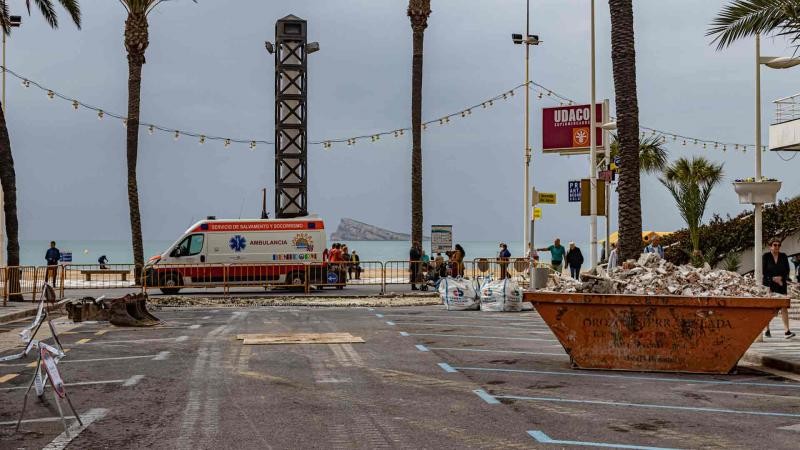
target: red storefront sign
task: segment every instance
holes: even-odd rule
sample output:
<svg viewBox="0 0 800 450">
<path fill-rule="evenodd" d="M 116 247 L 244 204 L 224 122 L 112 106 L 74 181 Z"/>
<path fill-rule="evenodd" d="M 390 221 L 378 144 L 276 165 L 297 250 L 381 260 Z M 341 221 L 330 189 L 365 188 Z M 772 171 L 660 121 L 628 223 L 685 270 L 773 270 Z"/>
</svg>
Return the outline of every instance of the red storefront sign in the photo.
<svg viewBox="0 0 800 450">
<path fill-rule="evenodd" d="M 590 145 L 590 138 L 589 131 L 591 118 L 590 113 L 590 105 L 577 105 L 543 108 L 543 153 L 569 153 L 573 154 L 588 153 Z M 596 106 L 596 148 L 603 147 L 603 131 L 601 127 L 604 119 L 603 104 L 599 102 Z"/>
</svg>

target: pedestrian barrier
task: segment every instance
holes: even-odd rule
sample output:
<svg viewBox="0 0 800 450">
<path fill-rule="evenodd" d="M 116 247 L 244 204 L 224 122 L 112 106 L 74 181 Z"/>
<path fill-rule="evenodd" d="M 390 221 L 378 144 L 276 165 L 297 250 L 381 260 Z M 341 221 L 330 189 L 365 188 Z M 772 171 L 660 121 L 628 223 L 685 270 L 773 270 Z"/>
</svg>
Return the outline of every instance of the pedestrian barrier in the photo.
<svg viewBox="0 0 800 450">
<path fill-rule="evenodd" d="M 51 274 L 54 278 L 57 274 L 58 266 L 37 267 L 33 266 L 13 266 L 0 269 L 0 282 L 2 282 L 3 303 L 5 307 L 8 300 L 17 297 L 23 298 L 30 293 L 32 301 L 35 301 L 37 290 L 37 284 L 44 279 L 45 274 Z"/>
<path fill-rule="evenodd" d="M 134 287 L 138 285 L 136 278 L 136 266 L 133 264 L 109 264 L 105 265 L 91 264 L 72 264 L 60 266 L 60 278 L 57 288 L 62 289 L 101 289 L 124 288 Z"/>
<path fill-rule="evenodd" d="M 384 280 L 385 285 L 410 285 L 413 279 L 415 285 L 423 284 L 428 280 L 432 280 L 444 273 L 448 276 L 462 276 L 468 278 L 475 277 L 476 272 L 473 261 L 465 261 L 457 266 L 454 262 L 446 261 L 443 269 L 438 266 L 433 262 L 426 263 L 420 262 L 400 261 L 385 261 Z M 415 273 L 412 276 L 412 268 Z"/>
<path fill-rule="evenodd" d="M 338 289 L 342 289 L 346 286 L 380 286 L 382 294 L 384 291 L 384 263 L 380 261 L 343 261 L 334 263 L 328 262 L 322 265 L 321 270 L 323 271 L 322 276 L 311 277 L 319 282 L 312 283 L 316 289 L 321 290 L 327 287 L 333 287 Z M 319 265 L 310 265 L 312 272 L 321 266 Z"/>
<path fill-rule="evenodd" d="M 182 288 L 200 289 L 223 288 L 226 296 L 230 293 L 230 288 L 241 287 L 262 287 L 266 289 L 272 289 L 279 288 L 309 291 L 309 287 L 320 275 L 319 271 L 314 271 L 312 266 L 303 263 L 281 262 L 276 262 L 269 265 L 244 263 L 215 265 L 205 264 L 159 264 L 155 266 L 145 268 L 142 278 L 142 289 L 145 293 L 152 289 L 158 289 L 165 294 L 177 294 Z"/>
<path fill-rule="evenodd" d="M 481 280 L 488 278 L 496 280 L 508 278 L 516 282 L 522 287 L 529 287 L 529 279 L 530 261 L 526 258 L 475 258 L 472 262 L 475 269 L 474 278 Z M 533 263 L 535 269 L 546 269 L 550 272 L 553 272 L 549 264 L 538 262 Z"/>
</svg>

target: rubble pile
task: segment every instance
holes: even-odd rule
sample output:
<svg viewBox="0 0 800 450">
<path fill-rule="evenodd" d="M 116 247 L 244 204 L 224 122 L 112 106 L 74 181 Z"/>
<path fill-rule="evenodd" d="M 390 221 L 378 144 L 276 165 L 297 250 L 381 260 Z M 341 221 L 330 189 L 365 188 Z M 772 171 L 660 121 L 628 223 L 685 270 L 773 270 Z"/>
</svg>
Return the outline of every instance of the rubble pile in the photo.
<svg viewBox="0 0 800 450">
<path fill-rule="evenodd" d="M 742 276 L 736 273 L 723 270 L 714 270 L 709 267 L 696 268 L 688 265 L 677 266 L 651 253 L 646 253 L 630 268 L 625 269 L 618 267 L 608 272 L 601 269 L 589 274 L 583 274 L 580 281 L 556 275 L 551 277 L 545 290 L 554 292 L 612 294 L 661 295 L 698 296 L 767 297 L 771 295 L 768 288 L 760 285 L 750 276 Z"/>
</svg>

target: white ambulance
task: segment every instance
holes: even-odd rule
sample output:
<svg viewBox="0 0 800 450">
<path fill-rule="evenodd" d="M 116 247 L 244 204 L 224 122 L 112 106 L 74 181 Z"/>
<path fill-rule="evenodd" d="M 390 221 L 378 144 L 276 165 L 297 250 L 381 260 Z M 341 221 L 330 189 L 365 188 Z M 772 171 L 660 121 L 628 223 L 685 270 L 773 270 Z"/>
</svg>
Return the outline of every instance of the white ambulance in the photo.
<svg viewBox="0 0 800 450">
<path fill-rule="evenodd" d="M 290 219 L 264 219 L 218 220 L 213 217 L 198 222 L 190 227 L 176 242 L 160 255 L 150 258 L 145 268 L 146 283 L 150 286 L 158 286 L 166 294 L 175 294 L 183 287 L 196 286 L 209 287 L 221 285 L 225 282 L 238 285 L 255 284 L 284 284 L 292 286 L 302 285 L 309 273 L 309 284 L 315 284 L 339 281 L 327 272 L 323 254 L 327 246 L 324 222 L 315 215 Z"/>
</svg>

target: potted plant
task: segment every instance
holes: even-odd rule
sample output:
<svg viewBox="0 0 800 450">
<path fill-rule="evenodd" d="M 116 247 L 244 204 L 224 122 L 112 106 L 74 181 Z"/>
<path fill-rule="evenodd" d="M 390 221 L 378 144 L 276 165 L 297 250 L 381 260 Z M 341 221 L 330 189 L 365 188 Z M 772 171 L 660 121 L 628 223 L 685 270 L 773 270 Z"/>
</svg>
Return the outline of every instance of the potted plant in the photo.
<svg viewBox="0 0 800 450">
<path fill-rule="evenodd" d="M 768 178 L 762 178 L 759 180 L 752 178 L 740 179 L 735 180 L 733 184 L 735 190 L 739 197 L 740 204 L 760 204 L 775 203 L 777 194 L 781 187 L 781 182 L 776 179 Z"/>
</svg>

